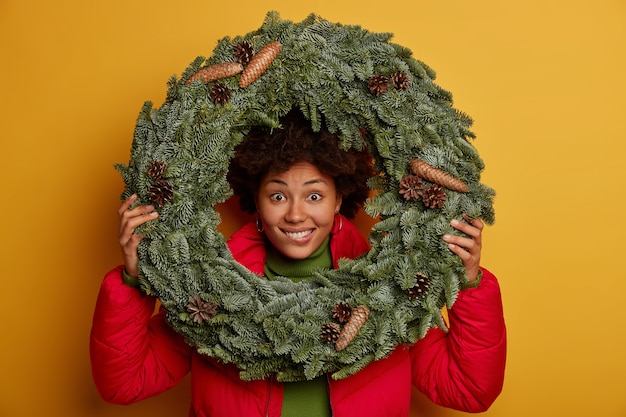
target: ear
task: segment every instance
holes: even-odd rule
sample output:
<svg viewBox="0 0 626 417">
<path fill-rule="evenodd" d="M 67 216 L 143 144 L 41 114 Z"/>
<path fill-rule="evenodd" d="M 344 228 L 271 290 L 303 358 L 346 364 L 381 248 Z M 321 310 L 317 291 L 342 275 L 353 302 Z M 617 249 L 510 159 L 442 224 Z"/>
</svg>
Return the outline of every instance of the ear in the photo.
<svg viewBox="0 0 626 417">
<path fill-rule="evenodd" d="M 338 195 L 335 207 L 335 214 L 338 214 L 340 210 L 342 203 L 342 196 L 340 195 Z"/>
</svg>

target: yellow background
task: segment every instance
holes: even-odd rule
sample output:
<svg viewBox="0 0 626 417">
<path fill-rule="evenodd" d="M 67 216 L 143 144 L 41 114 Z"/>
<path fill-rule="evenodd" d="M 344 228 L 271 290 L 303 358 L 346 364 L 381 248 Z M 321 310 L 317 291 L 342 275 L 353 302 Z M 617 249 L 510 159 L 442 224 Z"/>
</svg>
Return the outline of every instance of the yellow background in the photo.
<svg viewBox="0 0 626 417">
<path fill-rule="evenodd" d="M 314 2 L 241 0 L 237 1 L 134 1 L 0 0 L 0 199 L 2 278 L 0 292 L 0 417 L 37 416 L 182 416 L 187 414 L 189 395 L 188 380 L 171 392 L 130 407 L 112 406 L 101 401 L 91 381 L 88 351 L 90 321 L 101 276 L 120 261 L 116 238 L 118 198 L 123 184 L 111 165 L 128 160 L 134 122 L 144 100 L 162 104 L 167 78 L 182 71 L 198 55 L 209 55 L 218 38 L 246 33 L 259 27 L 267 10 L 278 10 L 284 18 L 300 21 L 313 11 L 329 20 L 395 33 L 394 41 L 406 46 L 437 71 L 439 84 L 454 93 L 456 107 L 475 117 L 476 146 L 487 164 L 483 180 L 497 190 L 497 222 L 484 233 L 483 264 L 498 274 L 502 287 L 509 333 L 509 354 L 504 391 L 486 416 L 626 416 L 625 384 L 626 362 L 624 232 L 626 69 L 626 3 L 622 0 L 573 1 L 535 0 L 522 2 L 397 0 L 393 1 L 319 0 Z M 442 417 L 462 414 L 430 405 L 416 393 L 412 415 Z"/>
</svg>

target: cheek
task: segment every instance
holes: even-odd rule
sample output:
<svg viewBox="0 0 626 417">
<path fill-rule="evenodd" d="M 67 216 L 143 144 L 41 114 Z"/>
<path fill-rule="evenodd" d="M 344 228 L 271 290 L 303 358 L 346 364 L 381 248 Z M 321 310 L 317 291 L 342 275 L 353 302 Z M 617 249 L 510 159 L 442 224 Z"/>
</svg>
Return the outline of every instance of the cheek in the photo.
<svg viewBox="0 0 626 417">
<path fill-rule="evenodd" d="M 337 212 L 338 207 L 334 205 L 327 205 L 322 209 L 318 211 L 317 216 L 319 223 L 327 226 L 332 225 L 335 216 Z"/>
<path fill-rule="evenodd" d="M 258 211 L 258 213 L 261 219 L 264 223 L 270 223 L 274 222 L 276 215 L 276 210 L 272 208 L 271 208 L 266 204 L 261 203 L 257 205 Z"/>
</svg>

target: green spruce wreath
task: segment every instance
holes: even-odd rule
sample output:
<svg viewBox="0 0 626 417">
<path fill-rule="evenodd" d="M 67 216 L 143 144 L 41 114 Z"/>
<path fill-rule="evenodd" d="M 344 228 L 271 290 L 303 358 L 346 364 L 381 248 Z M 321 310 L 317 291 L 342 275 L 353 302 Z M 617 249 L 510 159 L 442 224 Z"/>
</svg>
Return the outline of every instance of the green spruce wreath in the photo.
<svg viewBox="0 0 626 417">
<path fill-rule="evenodd" d="M 404 47 L 390 42 L 390 33 L 372 33 L 359 27 L 332 23 L 312 14 L 300 24 L 281 19 L 276 12 L 269 12 L 260 29 L 240 37 L 220 39 L 210 58 L 198 57 L 180 77 L 170 78 L 166 100 L 159 109 L 146 102 L 137 120 L 129 165 L 116 165 L 126 184 L 123 199 L 136 192 L 140 204 L 155 203 L 160 213 L 159 220 L 145 224 L 137 231 L 145 236 L 139 247 L 141 289 L 160 298 L 172 327 L 201 353 L 238 366 L 242 379 L 257 379 L 272 375 L 283 381 L 310 379 L 326 373 L 341 379 L 390 354 L 397 345 L 414 343 L 432 327 L 446 328 L 439 311 L 452 305 L 467 279 L 460 259 L 450 252 L 440 237 L 445 233 L 457 233 L 448 223 L 463 214 L 493 223 L 493 190 L 479 182 L 483 164 L 471 142 L 471 118 L 452 107 L 451 94 L 434 84 L 435 73 Z M 343 149 L 368 147 L 379 175 L 368 182 L 374 193 L 363 209 L 377 221 L 370 233 L 371 251 L 356 259 L 342 261 L 339 269 L 316 271 L 313 281 L 296 283 L 282 277 L 273 281 L 257 276 L 234 260 L 217 228 L 222 218 L 214 207 L 233 195 L 225 176 L 235 147 L 254 125 L 280 127 L 279 118 L 296 106 L 318 131 L 323 119 L 329 130 L 339 135 Z M 342 345 L 334 344 L 343 328 L 351 331 L 341 335 Z M 342 323 L 351 315 L 359 323 Z"/>
</svg>

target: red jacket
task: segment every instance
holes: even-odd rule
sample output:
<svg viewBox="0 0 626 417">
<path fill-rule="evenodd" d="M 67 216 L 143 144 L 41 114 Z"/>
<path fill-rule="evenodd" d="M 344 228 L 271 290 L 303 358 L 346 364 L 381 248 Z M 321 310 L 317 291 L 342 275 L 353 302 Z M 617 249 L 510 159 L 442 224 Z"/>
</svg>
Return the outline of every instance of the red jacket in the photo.
<svg viewBox="0 0 626 417">
<path fill-rule="evenodd" d="M 105 276 L 96 304 L 90 341 L 90 352 L 94 381 L 103 399 L 116 404 L 130 404 L 162 392 L 175 385 L 191 370 L 192 398 L 190 417 L 262 416 L 279 417 L 282 409 L 283 384 L 274 380 L 242 381 L 235 367 L 198 354 L 167 323 L 162 313 L 153 315 L 156 299 L 122 283 L 123 266 L 119 266 Z M 506 337 L 500 293 L 496 278 L 484 269 L 480 286 L 462 291 L 449 313 L 450 329 L 447 333 L 439 329 L 431 329 L 425 337 L 410 347 L 398 347 L 389 357 L 372 363 L 356 374 L 341 380 L 328 379 L 330 399 L 333 415 L 337 417 L 393 417 L 408 416 L 412 383 L 437 404 L 469 412 L 485 411 L 500 393 L 503 383 L 506 349 Z M 229 245 L 235 259 L 256 273 L 262 273 L 265 260 L 264 240 L 252 225 L 246 225 L 231 238 Z M 352 224 L 344 220 L 342 225 L 336 224 L 330 241 L 334 261 L 342 257 L 352 258 L 367 250 L 367 245 Z"/>
</svg>

